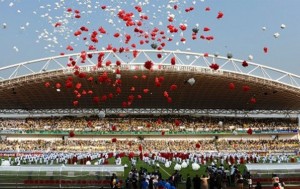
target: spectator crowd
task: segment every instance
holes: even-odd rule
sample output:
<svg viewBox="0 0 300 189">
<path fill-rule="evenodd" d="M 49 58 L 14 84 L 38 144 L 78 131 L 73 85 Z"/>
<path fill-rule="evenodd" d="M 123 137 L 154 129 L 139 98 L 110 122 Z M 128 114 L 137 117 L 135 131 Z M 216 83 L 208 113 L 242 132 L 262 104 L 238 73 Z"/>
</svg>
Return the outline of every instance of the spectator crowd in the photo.
<svg viewBox="0 0 300 189">
<path fill-rule="evenodd" d="M 144 152 L 162 152 L 160 151 L 169 152 L 267 152 L 265 153 L 274 152 L 280 152 L 293 153 L 300 149 L 300 145 L 299 140 L 295 139 L 285 140 L 182 140 L 184 139 L 178 140 L 118 140 L 114 138 L 111 140 L 74 140 L 76 139 L 61 140 L 0 140 L 0 151 L 13 151 L 17 152 L 32 151 L 38 151 L 45 152 L 49 151 L 66 152 L 64 151 L 73 152 L 105 152 L 138 151 L 142 147 Z"/>
<path fill-rule="evenodd" d="M 231 131 L 235 130 L 240 131 L 246 131 L 250 128 L 254 131 L 269 131 L 284 130 L 289 131 L 294 130 L 298 130 L 298 122 L 296 118 L 250 118 L 216 117 L 200 117 L 180 116 L 175 118 L 172 116 L 152 117 L 150 116 L 145 118 L 141 117 L 116 117 L 118 118 L 110 117 L 106 118 L 90 117 L 62 117 L 40 118 L 14 119 L 0 119 L 0 130 L 10 130 L 12 129 L 22 131 L 68 131 L 72 130 L 79 131 L 135 131 L 197 131 Z"/>
</svg>

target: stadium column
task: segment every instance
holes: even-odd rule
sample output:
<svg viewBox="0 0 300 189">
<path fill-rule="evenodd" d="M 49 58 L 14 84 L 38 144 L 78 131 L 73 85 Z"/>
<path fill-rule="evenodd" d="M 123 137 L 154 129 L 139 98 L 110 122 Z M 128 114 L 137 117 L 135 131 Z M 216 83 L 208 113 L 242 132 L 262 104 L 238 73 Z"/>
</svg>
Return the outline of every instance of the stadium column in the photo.
<svg viewBox="0 0 300 189">
<path fill-rule="evenodd" d="M 298 114 L 298 139 L 300 142 L 300 132 L 299 134 L 300 128 L 300 114 Z"/>
</svg>

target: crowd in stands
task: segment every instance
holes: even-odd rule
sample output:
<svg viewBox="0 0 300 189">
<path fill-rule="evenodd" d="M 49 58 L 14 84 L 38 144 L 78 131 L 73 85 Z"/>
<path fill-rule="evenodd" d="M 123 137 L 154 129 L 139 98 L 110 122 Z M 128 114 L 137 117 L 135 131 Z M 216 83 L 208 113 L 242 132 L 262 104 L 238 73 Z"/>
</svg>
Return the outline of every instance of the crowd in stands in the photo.
<svg viewBox="0 0 300 189">
<path fill-rule="evenodd" d="M 300 149 L 300 145 L 299 140 L 248 140 L 141 140 L 143 141 L 135 140 L 120 140 L 114 139 L 117 141 L 109 140 L 77 140 L 70 139 L 66 140 L 55 140 L 51 141 L 47 140 L 0 140 L 0 151 L 15 151 L 19 152 L 28 151 L 55 151 L 62 152 L 66 151 L 73 152 L 95 152 L 132 151 L 139 151 L 142 145 L 143 151 L 152 152 L 159 152 L 163 151 L 168 152 L 211 152 L 209 151 L 217 152 L 217 151 L 221 152 L 225 151 L 232 152 L 294 152 Z"/>
<path fill-rule="evenodd" d="M 67 131 L 71 130 L 80 131 L 157 131 L 165 130 L 170 131 L 222 131 L 243 130 L 247 131 L 250 127 L 254 131 L 285 130 L 289 131 L 298 129 L 298 120 L 295 118 L 247 118 L 225 117 L 201 117 L 179 116 L 175 118 L 172 116 L 153 117 L 150 116 L 146 118 L 140 117 L 122 117 L 112 118 L 114 117 L 101 118 L 91 116 L 93 117 L 62 117 L 40 118 L 14 119 L 0 119 L 0 130 L 7 130 L 12 129 L 24 131 L 40 131 L 44 130 L 59 131 Z"/>
<path fill-rule="evenodd" d="M 299 140 L 218 140 L 216 145 L 219 150 L 222 151 L 222 149 L 226 150 L 227 151 L 238 151 L 236 152 L 242 151 L 246 149 L 249 151 L 292 151 L 299 150 L 300 145 Z"/>
<path fill-rule="evenodd" d="M 138 151 L 139 147 L 142 143 L 132 140 L 118 140 L 115 142 L 104 140 L 65 140 L 67 141 L 59 140 L 52 141 L 40 140 L 24 140 L 20 141 L 16 140 L 2 140 L 0 143 L 0 151 L 56 151 L 72 151 L 76 152 L 87 151 Z M 192 151 L 197 150 L 196 143 L 198 143 L 202 146 L 201 150 L 212 151 L 216 151 L 213 141 L 190 141 L 186 140 L 178 141 L 152 140 L 146 140 L 142 142 L 143 147 L 149 151 Z"/>
</svg>

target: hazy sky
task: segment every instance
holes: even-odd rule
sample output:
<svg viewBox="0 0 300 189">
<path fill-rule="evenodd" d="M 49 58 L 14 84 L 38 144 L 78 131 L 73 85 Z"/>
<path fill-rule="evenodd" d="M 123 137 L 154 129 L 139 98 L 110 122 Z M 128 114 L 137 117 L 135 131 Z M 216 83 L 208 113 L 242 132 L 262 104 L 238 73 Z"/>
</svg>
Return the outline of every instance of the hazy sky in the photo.
<svg viewBox="0 0 300 189">
<path fill-rule="evenodd" d="M 160 31 L 164 31 L 166 36 L 174 39 L 170 42 L 166 41 L 165 50 L 189 50 L 202 53 L 207 52 L 212 54 L 216 52 L 225 56 L 229 52 L 233 53 L 234 58 L 247 60 L 249 55 L 253 55 L 253 62 L 273 67 L 300 75 L 300 61 L 298 55 L 300 51 L 300 17 L 299 10 L 300 0 L 206 0 L 202 1 L 150 0 L 135 1 L 129 0 L 114 1 L 106 0 L 99 1 L 89 0 L 72 1 L 44 0 L 0 0 L 0 67 L 34 59 L 58 55 L 62 52 L 67 53 L 80 52 L 93 44 L 89 39 L 92 31 L 97 30 L 101 25 L 108 33 L 98 37 L 99 41 L 95 46 L 100 50 L 110 44 L 116 47 L 129 46 L 133 43 L 137 44 L 137 49 L 151 49 L 151 44 L 160 42 L 150 40 L 149 44 L 138 45 L 142 37 L 133 32 L 133 27 L 126 27 L 124 22 L 116 15 L 121 8 L 127 12 L 134 12 L 134 21 L 140 20 L 139 13 L 134 7 L 140 4 L 142 10 L 140 14 L 148 16 L 148 20 L 144 20 L 141 29 L 150 33 L 156 26 Z M 167 25 L 172 25 L 178 28 L 180 24 L 187 24 L 187 29 L 183 32 L 179 29 L 178 33 L 172 34 L 168 33 Z M 90 30 L 77 37 L 73 33 L 83 25 Z M 192 30 L 195 26 L 200 29 L 196 40 L 191 40 Z M 199 35 L 214 36 L 214 40 L 210 41 L 200 39 Z M 129 45 L 124 43 L 124 34 L 129 34 L 131 38 Z M 79 10 L 81 18 L 75 18 L 74 10 Z M 216 18 L 220 10 L 225 15 L 220 19 Z M 75 49 L 71 52 L 65 49 L 69 44 Z M 167 21 L 170 16 L 174 16 L 174 22 Z M 121 34 L 119 38 L 112 37 L 117 32 Z M 187 39 L 184 44 L 179 40 L 183 37 Z M 204 32 L 203 27 L 208 27 L 211 31 Z M 268 53 L 264 53 L 263 47 L 268 47 Z M 55 23 L 61 23 L 61 26 L 55 27 Z M 66 12 L 68 8 L 72 9 L 71 13 Z M 273 37 L 275 33 L 279 34 L 278 38 Z M 280 28 L 283 23 L 286 27 L 284 29 Z M 191 6 L 193 10 L 186 12 Z M 211 11 L 205 11 L 208 6 Z M 175 4 L 178 9 L 173 9 Z M 100 8 L 105 5 L 105 9 Z M 84 37 L 88 38 L 85 42 Z"/>
</svg>

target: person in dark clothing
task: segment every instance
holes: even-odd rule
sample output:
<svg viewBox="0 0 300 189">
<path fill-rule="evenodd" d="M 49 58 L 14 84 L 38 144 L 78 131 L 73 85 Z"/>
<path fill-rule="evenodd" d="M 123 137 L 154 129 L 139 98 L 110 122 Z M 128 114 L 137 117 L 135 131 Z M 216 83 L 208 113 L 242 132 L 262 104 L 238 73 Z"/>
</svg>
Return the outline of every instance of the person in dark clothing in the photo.
<svg viewBox="0 0 300 189">
<path fill-rule="evenodd" d="M 131 189 L 131 182 L 129 177 L 127 177 L 126 182 L 126 189 Z"/>
<path fill-rule="evenodd" d="M 216 183 L 216 178 L 214 174 L 212 173 L 210 174 L 209 185 L 209 189 L 215 189 Z"/>
<path fill-rule="evenodd" d="M 134 189 L 138 189 L 138 181 L 136 176 L 134 176 L 131 181 L 132 185 L 132 188 Z"/>
<path fill-rule="evenodd" d="M 110 185 L 112 189 L 113 189 L 116 183 L 116 180 L 117 178 L 115 173 L 113 173 L 110 180 Z"/>
<path fill-rule="evenodd" d="M 219 173 L 217 173 L 216 178 L 216 183 L 217 189 L 221 189 L 222 188 L 222 184 L 223 180 L 222 175 Z"/>
<path fill-rule="evenodd" d="M 201 187 L 201 180 L 199 176 L 198 175 L 197 173 L 196 175 L 193 179 L 193 181 L 194 189 L 200 189 Z"/>
<path fill-rule="evenodd" d="M 154 177 L 152 176 L 149 181 L 149 185 L 148 188 L 150 189 L 154 189 L 154 182 L 153 184 Z"/>
<path fill-rule="evenodd" d="M 258 181 L 255 187 L 255 189 L 262 189 L 261 183 Z"/>
<path fill-rule="evenodd" d="M 190 176 L 191 175 L 187 174 L 186 185 L 186 189 L 191 189 L 191 185 L 192 185 Z"/>
</svg>

